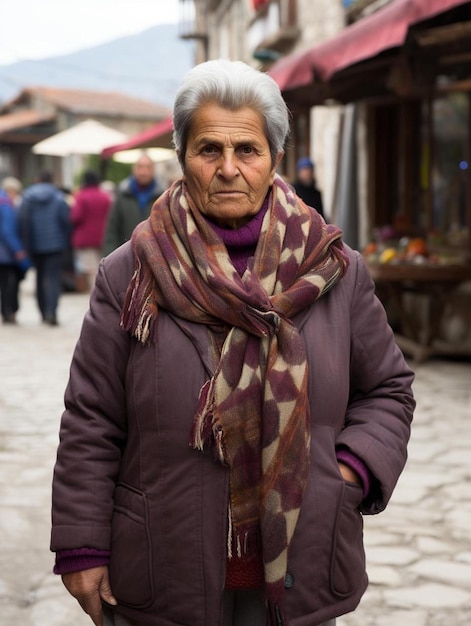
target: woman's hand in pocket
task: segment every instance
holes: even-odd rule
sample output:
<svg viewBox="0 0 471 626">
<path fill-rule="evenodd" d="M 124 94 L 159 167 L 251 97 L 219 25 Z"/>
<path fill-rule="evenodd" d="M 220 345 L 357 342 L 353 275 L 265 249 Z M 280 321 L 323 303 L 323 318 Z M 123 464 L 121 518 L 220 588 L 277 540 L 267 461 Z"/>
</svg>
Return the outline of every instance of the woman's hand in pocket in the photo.
<svg viewBox="0 0 471 626">
<path fill-rule="evenodd" d="M 72 596 L 76 598 L 82 608 L 91 618 L 95 626 L 103 626 L 102 601 L 115 606 L 117 602 L 112 593 L 109 581 L 108 570 L 108 566 L 101 566 L 76 572 L 65 574 L 61 577 L 64 585 Z"/>
<path fill-rule="evenodd" d="M 362 487 L 363 485 L 362 481 L 358 473 L 349 466 L 339 460 L 338 464 L 340 472 L 343 478 L 347 482 L 352 483 Z"/>
</svg>

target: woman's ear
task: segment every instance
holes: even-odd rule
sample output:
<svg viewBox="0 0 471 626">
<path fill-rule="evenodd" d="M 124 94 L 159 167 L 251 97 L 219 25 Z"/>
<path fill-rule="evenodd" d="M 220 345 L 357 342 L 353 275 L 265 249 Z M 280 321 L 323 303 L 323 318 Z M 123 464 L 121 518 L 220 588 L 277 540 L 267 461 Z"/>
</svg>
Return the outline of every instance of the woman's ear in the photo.
<svg viewBox="0 0 471 626">
<path fill-rule="evenodd" d="M 183 174 L 183 176 L 185 172 L 184 163 L 184 159 L 180 151 L 178 150 L 176 150 L 177 157 Z"/>
<path fill-rule="evenodd" d="M 282 149 L 278 154 L 276 158 L 275 169 L 274 167 L 275 171 L 278 167 L 284 155 L 284 151 Z"/>
<path fill-rule="evenodd" d="M 284 151 L 282 150 L 277 154 L 271 173 L 271 179 L 270 184 L 272 184 L 278 167 L 284 155 Z"/>
</svg>

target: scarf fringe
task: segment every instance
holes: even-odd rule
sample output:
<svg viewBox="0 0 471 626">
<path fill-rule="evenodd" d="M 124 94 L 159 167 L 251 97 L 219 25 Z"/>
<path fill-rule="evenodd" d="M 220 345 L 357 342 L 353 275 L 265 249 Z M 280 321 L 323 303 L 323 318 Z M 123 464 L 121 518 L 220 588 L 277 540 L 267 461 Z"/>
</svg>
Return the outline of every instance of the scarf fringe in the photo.
<svg viewBox="0 0 471 626">
<path fill-rule="evenodd" d="M 135 325 L 134 335 L 141 343 L 146 344 L 149 340 L 153 326 L 155 318 L 149 309 L 150 295 L 146 300 L 142 309 L 140 316 L 138 317 L 136 327 Z"/>
<path fill-rule="evenodd" d="M 223 465 L 227 465 L 227 460 L 223 443 L 223 429 L 215 417 L 215 375 L 205 383 L 199 392 L 197 413 L 194 419 L 190 439 L 190 445 L 195 449 L 202 451 L 208 450 L 208 448 L 213 447 L 216 459 L 220 461 Z"/>
<path fill-rule="evenodd" d="M 227 465 L 223 443 L 223 434 L 222 427 L 216 423 L 214 416 L 214 408 L 215 404 L 214 391 L 214 376 L 204 384 L 200 391 L 198 401 L 198 411 L 195 417 L 191 433 L 190 445 L 197 450 L 204 451 L 212 444 L 214 449 L 215 455 L 220 462 Z M 227 554 L 229 559 L 233 558 L 234 552 L 239 559 L 252 554 L 254 546 L 249 545 L 249 540 L 251 533 L 249 530 L 235 532 L 232 516 L 232 511 L 230 501 L 227 510 L 228 520 L 227 543 Z"/>
<path fill-rule="evenodd" d="M 138 258 L 136 268 L 131 279 L 126 296 L 121 316 L 120 324 L 123 330 L 130 332 L 137 340 L 144 344 L 148 343 L 152 335 L 156 317 L 157 308 L 152 297 L 153 281 L 152 276 L 147 276 Z"/>
<path fill-rule="evenodd" d="M 228 523 L 227 546 L 227 554 L 229 559 L 236 557 L 241 560 L 252 558 L 254 554 L 261 552 L 260 531 L 258 524 L 255 524 L 248 528 L 246 524 L 244 529 L 236 530 L 232 518 L 232 511 L 229 503 L 228 510 Z"/>
</svg>

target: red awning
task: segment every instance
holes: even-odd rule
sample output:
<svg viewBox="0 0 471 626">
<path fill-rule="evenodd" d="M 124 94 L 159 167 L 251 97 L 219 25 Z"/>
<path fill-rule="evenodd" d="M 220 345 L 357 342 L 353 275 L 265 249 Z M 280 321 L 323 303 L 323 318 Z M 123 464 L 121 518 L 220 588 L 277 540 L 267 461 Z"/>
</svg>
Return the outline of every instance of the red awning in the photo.
<svg viewBox="0 0 471 626">
<path fill-rule="evenodd" d="M 103 150 L 101 154 L 102 158 L 109 158 L 117 152 L 139 148 L 148 148 L 153 147 L 168 148 L 172 148 L 173 120 L 171 115 L 150 128 L 132 137 L 127 141 L 117 145 L 111 146 Z"/>
<path fill-rule="evenodd" d="M 418 23 L 459 6 L 469 4 L 471 0 L 395 0 L 380 10 L 362 19 L 347 27 L 332 39 L 300 52 L 291 54 L 277 61 L 268 72 L 277 83 L 282 91 L 289 91 L 293 89 L 306 86 L 317 80 L 326 82 L 336 73 L 347 68 L 404 44 L 410 27 Z"/>
</svg>

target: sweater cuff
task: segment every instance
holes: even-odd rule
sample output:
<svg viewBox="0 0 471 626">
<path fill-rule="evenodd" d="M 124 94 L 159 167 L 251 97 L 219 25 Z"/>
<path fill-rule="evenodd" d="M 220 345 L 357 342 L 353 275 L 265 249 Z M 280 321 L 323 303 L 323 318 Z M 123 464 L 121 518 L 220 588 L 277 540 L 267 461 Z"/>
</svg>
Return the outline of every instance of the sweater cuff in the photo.
<svg viewBox="0 0 471 626">
<path fill-rule="evenodd" d="M 362 460 L 345 448 L 336 450 L 336 454 L 337 460 L 348 466 L 357 473 L 362 481 L 363 489 L 363 499 L 366 499 L 369 494 L 371 488 L 372 480 L 371 474 L 369 470 Z"/>
<path fill-rule="evenodd" d="M 73 550 L 59 550 L 56 554 L 56 558 L 53 573 L 60 575 L 75 572 L 102 566 L 107 566 L 109 563 L 110 551 L 100 550 L 89 548 L 81 548 Z"/>
</svg>

